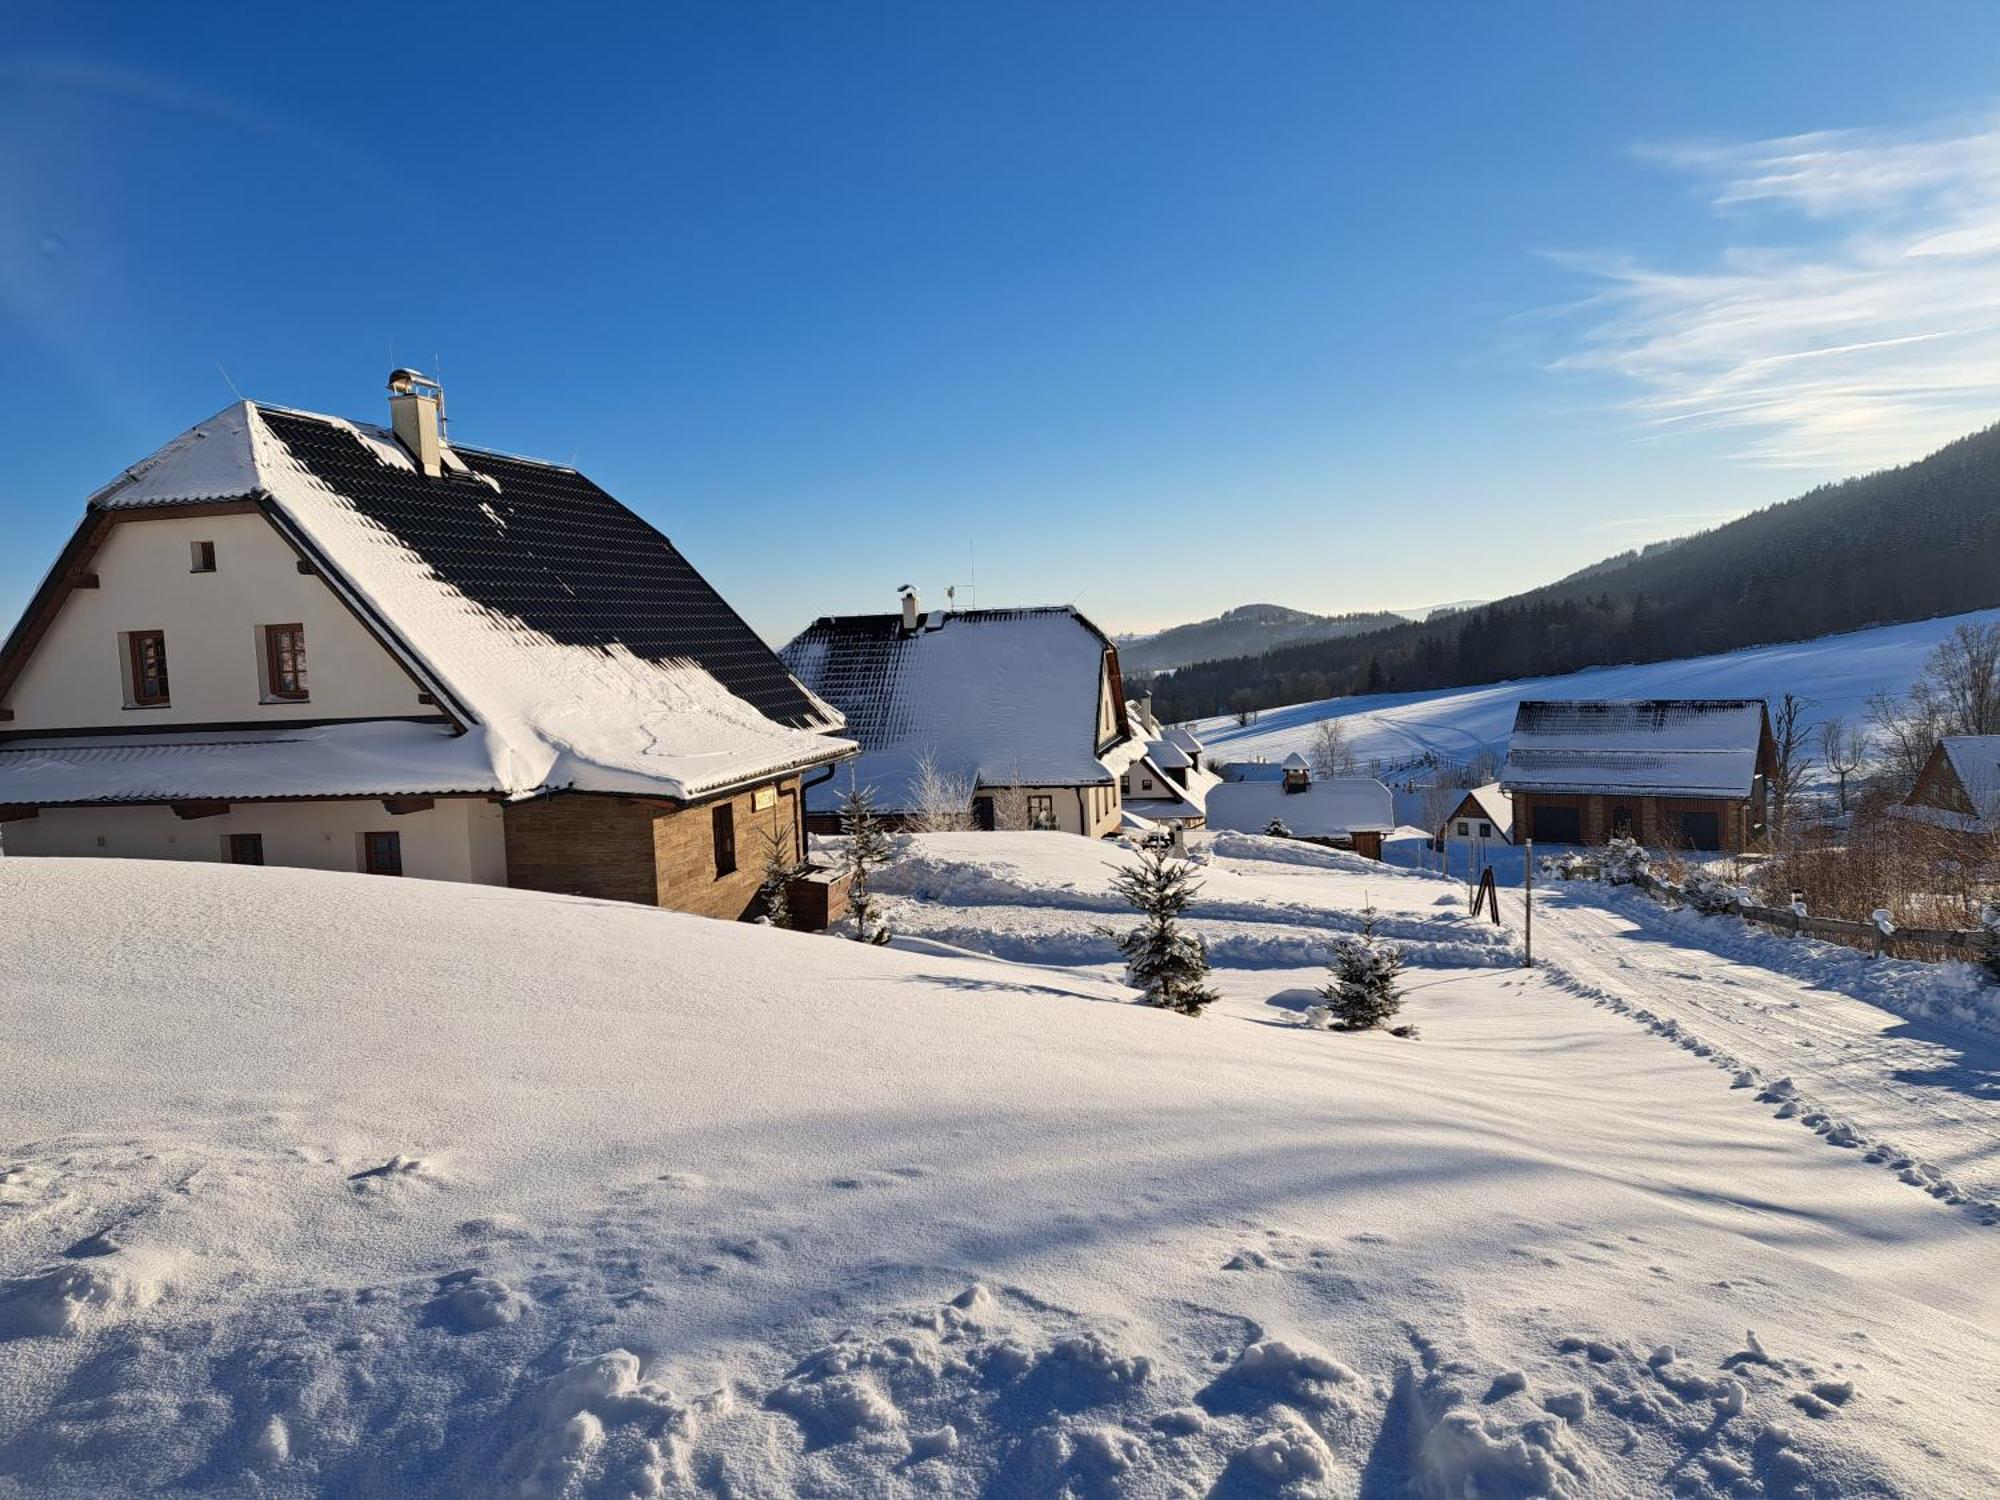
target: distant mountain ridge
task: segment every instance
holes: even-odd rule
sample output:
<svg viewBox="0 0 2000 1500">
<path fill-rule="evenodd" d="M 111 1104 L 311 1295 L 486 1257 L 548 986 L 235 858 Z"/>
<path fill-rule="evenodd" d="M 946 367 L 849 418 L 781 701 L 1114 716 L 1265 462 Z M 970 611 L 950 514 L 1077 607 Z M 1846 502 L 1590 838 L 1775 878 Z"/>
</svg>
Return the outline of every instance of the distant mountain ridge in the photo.
<svg viewBox="0 0 2000 1500">
<path fill-rule="evenodd" d="M 1128 676 L 1139 676 L 1216 659 L 1257 656 L 1281 646 L 1335 639 L 1398 623 L 1403 617 L 1383 610 L 1331 616 L 1310 613 L 1272 604 L 1247 604 L 1226 611 L 1219 616 L 1154 633 L 1118 637 L 1121 670 Z"/>
<path fill-rule="evenodd" d="M 1652 662 L 1802 640 L 1875 625 L 1918 620 L 2000 606 L 2000 424 L 1954 442 L 1917 462 L 1820 487 L 1715 528 L 1606 559 L 1550 584 L 1487 605 L 1370 631 L 1184 667 L 1153 685 L 1157 711 L 1172 721 L 1362 692 L 1406 692 L 1564 674 L 1587 667 Z"/>
</svg>

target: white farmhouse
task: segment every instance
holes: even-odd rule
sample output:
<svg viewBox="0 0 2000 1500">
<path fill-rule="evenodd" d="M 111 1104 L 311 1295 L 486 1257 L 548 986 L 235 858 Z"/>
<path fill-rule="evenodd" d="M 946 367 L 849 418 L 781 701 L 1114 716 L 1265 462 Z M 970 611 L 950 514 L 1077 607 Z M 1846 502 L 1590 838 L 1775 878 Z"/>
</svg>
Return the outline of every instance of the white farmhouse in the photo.
<svg viewBox="0 0 2000 1500">
<path fill-rule="evenodd" d="M 743 916 L 758 895 L 763 837 L 803 852 L 802 783 L 854 749 L 834 737 L 840 715 L 801 686 L 667 539 L 573 469 L 453 444 L 444 434 L 441 391 L 411 371 L 396 372 L 388 429 L 245 401 L 190 430 L 101 489 L 0 653 L 0 813 L 7 855 L 120 856 L 290 865 L 525 886 L 652 903 L 719 916 Z"/>
<path fill-rule="evenodd" d="M 1387 785 L 1371 777 L 1315 778 L 1303 758 L 1293 754 L 1283 763 L 1281 780 L 1260 779 L 1222 782 L 1207 795 L 1207 822 L 1210 829 L 1262 834 L 1277 825 L 1291 836 L 1344 844 L 1379 858 L 1382 837 L 1395 829 L 1393 797 Z"/>
<path fill-rule="evenodd" d="M 941 816 L 963 817 L 980 829 L 1045 828 L 1098 837 L 1116 833 L 1121 823 L 1120 776 L 1145 748 L 1131 730 L 1114 644 L 1073 606 L 924 612 L 914 591 L 905 590 L 897 613 L 819 618 L 781 651 L 782 661 L 810 691 L 837 708 L 861 750 L 850 770 L 808 792 L 808 815 L 814 831 L 838 831 L 842 796 L 850 784 L 871 789 L 876 809 L 894 824 Z"/>
</svg>

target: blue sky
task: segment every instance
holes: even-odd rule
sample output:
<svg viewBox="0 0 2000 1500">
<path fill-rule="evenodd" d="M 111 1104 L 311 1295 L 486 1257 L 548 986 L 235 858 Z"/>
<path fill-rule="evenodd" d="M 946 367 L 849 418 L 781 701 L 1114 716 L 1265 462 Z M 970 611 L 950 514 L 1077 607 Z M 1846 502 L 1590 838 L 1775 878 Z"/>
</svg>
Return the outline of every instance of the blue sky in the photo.
<svg viewBox="0 0 2000 1500">
<path fill-rule="evenodd" d="M 1906 459 L 2000 415 L 2000 7 L 1944 4 L 1697 6 L 707 5 L 573 12 L 553 7 L 37 7 L 12 11 L 0 64 L 1 617 L 15 615 L 93 488 L 232 398 L 217 365 L 249 397 L 378 420 L 390 364 L 441 365 L 460 439 L 575 463 L 670 534 L 767 636 L 781 641 L 816 613 L 889 607 L 895 584 L 977 581 L 982 604 L 1076 601 L 1110 628 L 1156 627 L 1257 599 L 1331 611 L 1495 596 L 1857 470 Z"/>
</svg>

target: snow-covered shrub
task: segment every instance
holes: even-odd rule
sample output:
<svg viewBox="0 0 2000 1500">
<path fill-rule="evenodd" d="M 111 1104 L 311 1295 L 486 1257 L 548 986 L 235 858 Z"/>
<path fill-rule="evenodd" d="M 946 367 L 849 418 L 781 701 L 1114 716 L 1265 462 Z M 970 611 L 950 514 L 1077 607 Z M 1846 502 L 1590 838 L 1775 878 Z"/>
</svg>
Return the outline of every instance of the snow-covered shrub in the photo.
<svg viewBox="0 0 2000 1500">
<path fill-rule="evenodd" d="M 1283 838 L 1292 838 L 1291 830 L 1281 818 L 1273 817 L 1263 829 L 1263 833 L 1268 836 Z"/>
<path fill-rule="evenodd" d="M 1614 836 L 1605 846 L 1599 858 L 1600 877 L 1605 883 L 1615 885 L 1631 884 L 1650 873 L 1650 858 L 1646 850 L 1629 836 Z"/>
<path fill-rule="evenodd" d="M 1137 862 L 1118 871 L 1112 887 L 1145 917 L 1143 924 L 1115 939 L 1127 962 L 1127 981 L 1144 992 L 1148 1004 L 1197 1017 L 1219 995 L 1207 982 L 1209 967 L 1205 942 L 1199 935 L 1183 930 L 1178 923 L 1201 886 L 1186 863 L 1173 859 L 1165 849 L 1147 850 Z"/>
<path fill-rule="evenodd" d="M 1718 914 L 1727 912 L 1748 900 L 1748 893 L 1714 866 L 1695 866 L 1690 869 L 1681 886 L 1683 898 L 1687 905 L 1704 914 Z"/>
<path fill-rule="evenodd" d="M 1890 911 L 1886 909 L 1875 909 L 1870 916 L 1870 920 L 1880 935 L 1884 938 L 1892 937 L 1897 929 Z"/>
<path fill-rule="evenodd" d="M 1362 1030 L 1384 1025 L 1400 1008 L 1401 994 L 1398 979 L 1404 962 L 1400 946 L 1375 934 L 1375 909 L 1371 906 L 1363 909 L 1361 933 L 1342 937 L 1333 945 L 1328 964 L 1332 979 L 1320 992 L 1324 1002 L 1308 1012 L 1307 1024 L 1319 1029 Z"/>
<path fill-rule="evenodd" d="M 1541 874 L 1547 879 L 1567 881 L 1579 878 L 1585 873 L 1587 866 L 1581 856 L 1571 850 L 1559 853 L 1541 856 L 1538 862 Z"/>
</svg>

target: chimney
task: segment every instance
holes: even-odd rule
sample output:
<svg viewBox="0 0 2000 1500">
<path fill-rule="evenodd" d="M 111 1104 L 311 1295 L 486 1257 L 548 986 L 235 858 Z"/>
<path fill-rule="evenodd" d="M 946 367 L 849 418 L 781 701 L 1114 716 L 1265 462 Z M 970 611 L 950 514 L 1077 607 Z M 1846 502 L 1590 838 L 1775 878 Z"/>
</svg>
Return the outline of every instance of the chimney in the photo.
<svg viewBox="0 0 2000 1500">
<path fill-rule="evenodd" d="M 903 629 L 913 631 L 917 629 L 919 617 L 919 601 L 917 591 L 913 584 L 905 584 L 899 589 Z"/>
<path fill-rule="evenodd" d="M 442 473 L 442 447 L 443 395 L 441 385 L 412 369 L 400 368 L 392 372 L 388 382 L 393 432 L 427 477 L 438 478 Z"/>
<path fill-rule="evenodd" d="M 1157 732 L 1157 721 L 1154 717 L 1151 692 L 1146 692 L 1139 700 L 1140 715 L 1143 727 L 1150 731 Z"/>
</svg>

